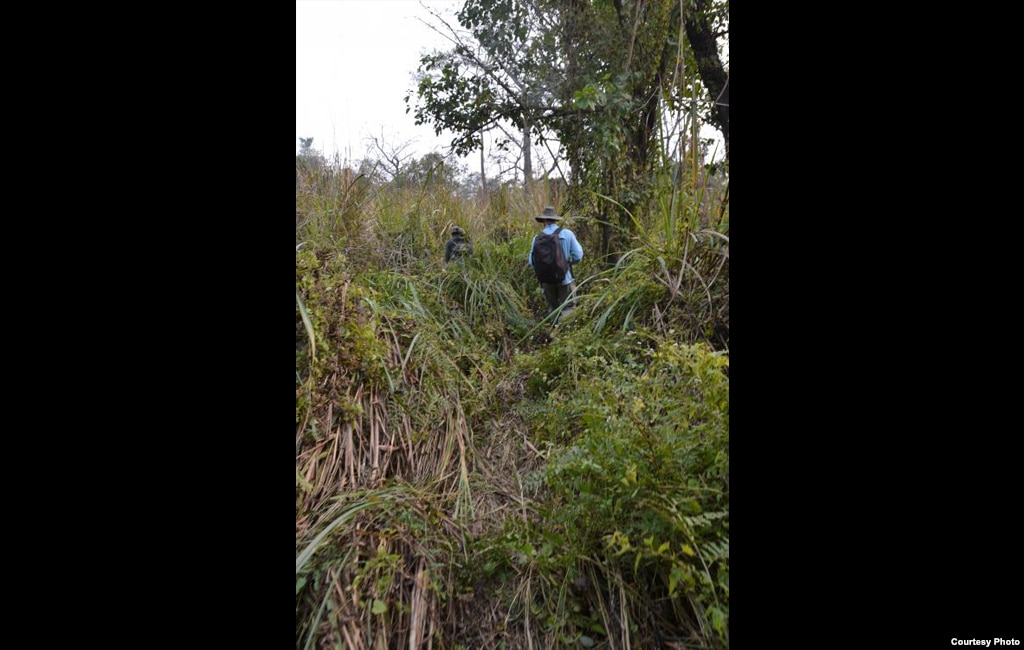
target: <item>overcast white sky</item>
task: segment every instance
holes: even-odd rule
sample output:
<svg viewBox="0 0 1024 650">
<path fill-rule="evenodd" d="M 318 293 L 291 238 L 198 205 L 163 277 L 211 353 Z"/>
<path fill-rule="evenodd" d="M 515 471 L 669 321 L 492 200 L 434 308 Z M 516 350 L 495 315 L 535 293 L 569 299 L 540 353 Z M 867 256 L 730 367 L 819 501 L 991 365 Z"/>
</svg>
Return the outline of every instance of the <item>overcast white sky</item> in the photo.
<svg viewBox="0 0 1024 650">
<path fill-rule="evenodd" d="M 370 137 L 380 138 L 392 148 L 411 143 L 406 151 L 419 157 L 436 149 L 443 151 L 451 139 L 450 133 L 436 139 L 430 126 L 415 127 L 413 113 L 406 114 L 403 98 L 415 87 L 412 76 L 418 66 L 421 52 L 450 49 L 450 44 L 420 21 L 437 24 L 424 6 L 444 16 L 454 25 L 454 12 L 462 4 L 457 0 L 296 0 L 296 153 L 300 148 L 299 138 L 313 137 L 313 147 L 331 159 L 336 152 L 341 159 L 359 160 L 366 155 Z"/>
</svg>

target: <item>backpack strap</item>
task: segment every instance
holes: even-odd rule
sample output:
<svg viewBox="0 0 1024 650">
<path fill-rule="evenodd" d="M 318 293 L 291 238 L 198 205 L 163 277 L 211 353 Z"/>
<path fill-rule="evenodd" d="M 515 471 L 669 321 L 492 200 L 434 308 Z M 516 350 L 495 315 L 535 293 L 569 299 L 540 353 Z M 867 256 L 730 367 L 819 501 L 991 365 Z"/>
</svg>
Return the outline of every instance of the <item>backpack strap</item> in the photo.
<svg viewBox="0 0 1024 650">
<path fill-rule="evenodd" d="M 559 226 L 552 234 L 558 241 L 558 246 L 561 246 L 560 242 L 560 238 L 558 237 L 559 233 L 563 230 L 563 226 Z M 570 274 L 572 271 L 572 267 L 571 256 L 566 256 L 566 264 Z"/>
</svg>

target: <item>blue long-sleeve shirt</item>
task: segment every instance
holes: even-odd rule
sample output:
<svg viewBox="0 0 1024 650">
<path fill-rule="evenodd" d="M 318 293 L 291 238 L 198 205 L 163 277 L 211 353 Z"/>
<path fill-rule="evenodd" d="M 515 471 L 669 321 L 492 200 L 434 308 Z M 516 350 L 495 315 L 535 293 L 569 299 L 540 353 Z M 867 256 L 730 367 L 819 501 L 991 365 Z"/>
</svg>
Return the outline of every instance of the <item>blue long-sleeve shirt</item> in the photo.
<svg viewBox="0 0 1024 650">
<path fill-rule="evenodd" d="M 583 249 L 572 231 L 563 227 L 559 234 L 559 238 L 562 249 L 566 259 L 570 265 L 565 277 L 561 284 L 566 285 L 572 283 L 574 279 L 571 268 L 571 264 L 575 264 L 582 260 L 583 256 Z M 546 224 L 542 231 L 545 234 L 552 234 L 559 226 L 556 224 Z M 536 234 L 531 245 L 528 262 L 531 267 L 533 266 L 533 245 L 537 238 Z"/>
</svg>

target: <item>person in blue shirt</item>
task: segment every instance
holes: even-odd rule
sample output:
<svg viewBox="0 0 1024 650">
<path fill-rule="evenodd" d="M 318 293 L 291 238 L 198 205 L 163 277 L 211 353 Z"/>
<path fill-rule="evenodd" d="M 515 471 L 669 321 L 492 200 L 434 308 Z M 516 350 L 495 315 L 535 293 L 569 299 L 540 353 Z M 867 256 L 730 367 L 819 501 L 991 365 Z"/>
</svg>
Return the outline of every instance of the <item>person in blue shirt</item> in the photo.
<svg viewBox="0 0 1024 650">
<path fill-rule="evenodd" d="M 549 308 L 549 313 L 555 311 L 565 303 L 565 307 L 560 316 L 556 316 L 555 322 L 573 308 L 576 287 L 571 265 L 580 262 L 583 257 L 583 250 L 574 233 L 563 226 L 559 236 L 560 241 L 565 258 L 569 265 L 565 278 L 560 284 L 540 283 Z M 552 206 L 544 207 L 542 214 L 535 217 L 535 221 L 543 225 L 541 231 L 545 234 L 552 234 L 559 227 L 562 217 L 558 216 Z M 533 246 L 536 242 L 536 234 L 532 242 L 528 262 L 533 267 Z"/>
</svg>

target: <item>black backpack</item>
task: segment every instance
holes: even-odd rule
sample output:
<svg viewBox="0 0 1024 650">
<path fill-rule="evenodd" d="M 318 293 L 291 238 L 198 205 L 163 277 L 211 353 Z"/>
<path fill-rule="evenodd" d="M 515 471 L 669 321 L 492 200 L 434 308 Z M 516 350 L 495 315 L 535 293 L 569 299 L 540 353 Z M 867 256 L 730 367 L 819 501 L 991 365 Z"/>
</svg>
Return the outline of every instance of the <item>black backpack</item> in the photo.
<svg viewBox="0 0 1024 650">
<path fill-rule="evenodd" d="M 463 238 L 457 239 L 453 238 L 447 242 L 445 252 L 445 258 L 446 262 L 458 260 L 470 256 L 473 252 L 473 248 L 469 241 Z"/>
<path fill-rule="evenodd" d="M 538 281 L 542 283 L 559 284 L 564 280 L 568 267 L 559 238 L 562 227 L 558 227 L 551 235 L 541 234 L 537 235 L 533 249 L 533 265 Z"/>
</svg>

